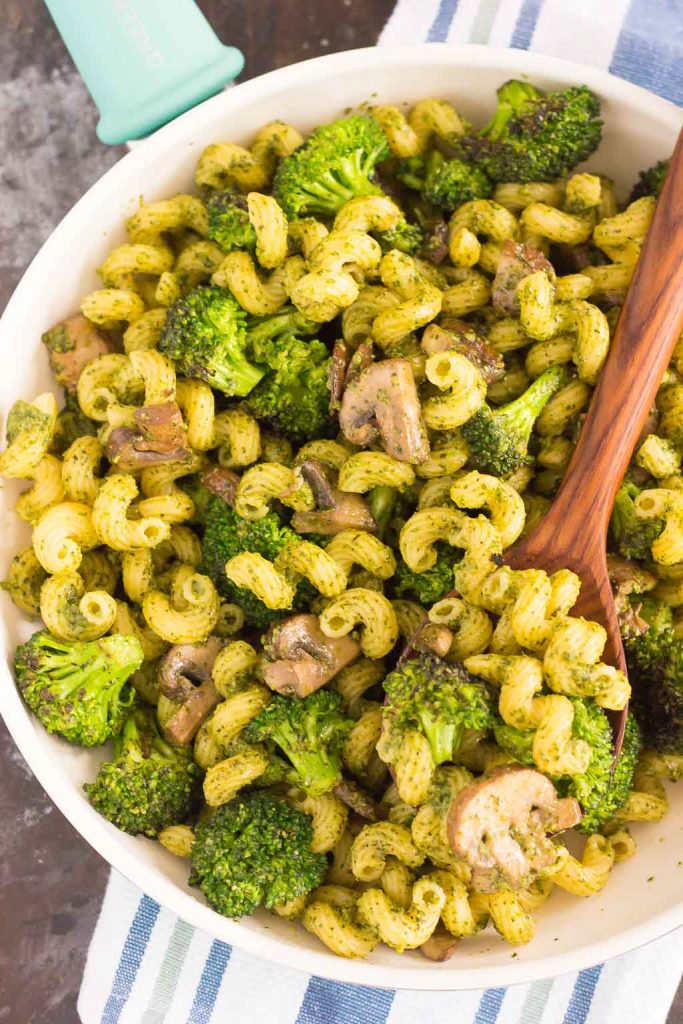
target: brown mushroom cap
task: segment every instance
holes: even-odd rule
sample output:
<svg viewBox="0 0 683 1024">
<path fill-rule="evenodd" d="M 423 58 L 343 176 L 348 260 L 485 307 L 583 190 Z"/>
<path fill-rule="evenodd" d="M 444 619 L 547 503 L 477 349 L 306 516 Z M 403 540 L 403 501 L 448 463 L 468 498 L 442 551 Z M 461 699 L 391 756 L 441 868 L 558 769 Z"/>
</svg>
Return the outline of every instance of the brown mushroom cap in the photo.
<svg viewBox="0 0 683 1024">
<path fill-rule="evenodd" d="M 79 314 L 62 321 L 43 334 L 42 339 L 49 351 L 50 366 L 57 382 L 72 393 L 76 392 L 78 380 L 86 364 L 95 358 L 111 351 L 112 346 L 91 321 Z"/>
<path fill-rule="evenodd" d="M 172 646 L 161 659 L 159 669 L 159 679 L 160 691 L 169 699 L 179 702 L 180 706 L 173 716 L 164 724 L 164 732 L 173 743 L 185 745 L 190 741 L 199 727 L 221 699 L 211 680 L 211 672 L 217 656 L 225 642 L 217 637 L 210 637 L 204 644 L 185 644 Z"/>
<path fill-rule="evenodd" d="M 200 481 L 213 494 L 219 497 L 230 507 L 234 507 L 235 498 L 240 479 L 238 474 L 228 468 L 220 466 L 214 466 L 200 475 Z"/>
<path fill-rule="evenodd" d="M 452 935 L 443 925 L 439 925 L 429 939 L 419 947 L 421 954 L 429 960 L 435 962 L 444 962 L 450 959 L 455 953 L 460 940 Z"/>
<path fill-rule="evenodd" d="M 505 367 L 503 358 L 473 326 L 453 317 L 441 317 L 441 324 L 430 323 L 425 329 L 421 339 L 421 347 L 428 356 L 445 351 L 454 350 L 465 356 L 479 370 L 487 384 L 493 383 L 503 375 Z"/>
<path fill-rule="evenodd" d="M 384 810 L 362 787 L 352 780 L 344 779 L 332 789 L 333 794 L 337 797 L 353 811 L 364 819 L 375 822 L 385 818 Z"/>
<path fill-rule="evenodd" d="M 424 463 L 429 455 L 429 442 L 410 361 L 403 359 L 392 358 L 377 362 L 364 369 L 348 383 L 344 392 L 339 418 L 341 430 L 352 444 L 364 447 L 379 437 L 386 452 L 398 460 L 415 464 Z"/>
<path fill-rule="evenodd" d="M 322 632 L 316 615 L 309 613 L 290 617 L 272 626 L 264 641 L 264 648 L 267 658 L 262 664 L 263 677 L 267 685 L 277 692 L 304 697 L 320 688 L 361 654 L 360 644 L 349 636 L 338 638 L 328 638 Z"/>
<path fill-rule="evenodd" d="M 507 239 L 503 244 L 492 287 L 492 302 L 495 312 L 501 316 L 518 316 L 520 311 L 519 300 L 517 293 L 517 286 L 524 278 L 538 271 L 544 271 L 553 282 L 555 278 L 554 267 L 541 251 L 532 246 Z"/>
<path fill-rule="evenodd" d="M 578 803 L 572 798 L 559 799 L 551 780 L 534 769 L 512 766 L 504 766 L 464 788 L 452 803 L 448 813 L 447 826 L 449 842 L 454 852 L 472 867 L 474 888 L 484 892 L 493 892 L 504 886 L 517 889 L 529 884 L 539 871 L 552 865 L 556 856 L 555 847 L 545 834 L 571 827 L 581 819 Z"/>
<path fill-rule="evenodd" d="M 295 513 L 292 519 L 292 527 L 299 533 L 314 532 L 329 536 L 334 535 L 346 529 L 359 529 L 375 533 L 378 529 L 366 500 L 361 495 L 341 491 L 336 487 L 331 468 L 316 459 L 306 459 L 299 468 L 301 475 L 311 488 L 319 511 Z"/>
<path fill-rule="evenodd" d="M 178 404 L 174 401 L 136 408 L 133 417 L 137 427 L 116 427 L 108 437 L 106 448 L 107 459 L 121 470 L 132 472 L 149 466 L 188 460 L 192 456 L 187 444 L 187 435 Z"/>
</svg>

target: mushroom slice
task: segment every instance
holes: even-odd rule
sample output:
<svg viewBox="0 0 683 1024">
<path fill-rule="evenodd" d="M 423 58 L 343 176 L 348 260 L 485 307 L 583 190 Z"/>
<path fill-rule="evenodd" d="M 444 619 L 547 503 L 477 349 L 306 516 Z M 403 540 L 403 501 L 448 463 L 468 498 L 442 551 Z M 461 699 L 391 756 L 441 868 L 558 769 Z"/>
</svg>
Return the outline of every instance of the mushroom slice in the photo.
<svg viewBox="0 0 683 1024">
<path fill-rule="evenodd" d="M 517 296 L 517 285 L 526 277 L 540 270 L 545 271 L 553 282 L 555 278 L 555 272 L 552 265 L 542 252 L 532 246 L 507 239 L 503 244 L 492 287 L 492 302 L 495 312 L 501 316 L 518 316 L 520 311 L 519 300 Z"/>
<path fill-rule="evenodd" d="M 343 340 L 337 339 L 333 345 L 330 368 L 330 412 L 335 412 L 339 410 L 344 389 L 349 361 L 351 357 L 351 350 Z"/>
<path fill-rule="evenodd" d="M 398 460 L 416 464 L 424 463 L 429 455 L 429 442 L 410 361 L 404 359 L 392 358 L 375 363 L 364 369 L 348 383 L 343 396 L 339 419 L 342 433 L 353 444 L 364 448 L 379 436 L 386 452 Z"/>
<path fill-rule="evenodd" d="M 443 925 L 439 925 L 429 939 L 419 947 L 421 953 L 429 960 L 435 962 L 444 962 L 450 959 L 455 953 L 460 940 L 452 935 Z"/>
<path fill-rule="evenodd" d="M 362 818 L 373 822 L 381 820 L 384 816 L 379 804 L 363 789 L 356 782 L 343 778 L 332 790 L 333 794 L 339 798 L 348 807 Z"/>
<path fill-rule="evenodd" d="M 299 533 L 318 533 L 331 536 L 347 529 L 360 529 L 375 533 L 378 528 L 367 503 L 361 495 L 341 491 L 335 485 L 331 468 L 315 459 L 306 459 L 299 468 L 301 475 L 311 488 L 319 511 L 296 513 L 292 519 L 292 527 Z"/>
<path fill-rule="evenodd" d="M 421 341 L 422 350 L 429 356 L 444 351 L 454 350 L 465 356 L 479 370 L 487 384 L 492 384 L 504 374 L 504 358 L 470 324 L 453 317 L 443 317 L 441 325 L 432 323 L 425 328 Z"/>
<path fill-rule="evenodd" d="M 92 322 L 82 315 L 76 315 L 57 324 L 42 335 L 42 339 L 48 349 L 51 369 L 58 383 L 71 393 L 76 393 L 78 380 L 86 364 L 93 359 L 111 351 L 111 345 Z"/>
<path fill-rule="evenodd" d="M 184 644 L 171 647 L 161 659 L 159 670 L 160 691 L 169 699 L 179 702 L 180 706 L 173 716 L 165 723 L 164 730 L 168 738 L 174 743 L 184 745 L 190 742 L 198 729 L 221 699 L 211 680 L 211 672 L 217 656 L 225 642 L 217 637 L 210 637 L 204 644 Z"/>
<path fill-rule="evenodd" d="M 447 627 L 441 624 L 428 623 L 418 632 L 413 642 L 413 648 L 417 651 L 430 653 L 439 658 L 445 658 L 450 650 L 454 637 L 452 631 Z"/>
<path fill-rule="evenodd" d="M 149 466 L 190 460 L 191 452 L 187 444 L 187 435 L 179 408 L 174 401 L 137 408 L 133 415 L 136 427 L 116 427 L 109 435 L 106 446 L 107 459 L 120 469 L 131 473 Z"/>
<path fill-rule="evenodd" d="M 200 479 L 202 484 L 213 494 L 219 497 L 230 507 L 234 507 L 237 489 L 240 479 L 239 475 L 226 467 L 215 466 L 201 474 Z"/>
<path fill-rule="evenodd" d="M 264 641 L 264 650 L 269 660 L 263 662 L 262 668 L 264 681 L 271 689 L 284 694 L 304 697 L 320 688 L 361 654 L 360 644 L 349 636 L 334 639 L 326 637 L 320 628 L 317 615 L 308 613 L 290 617 L 272 626 Z"/>
<path fill-rule="evenodd" d="M 553 864 L 557 855 L 553 844 L 546 833 L 559 831 L 577 823 L 582 815 L 574 798 L 559 799 L 550 778 L 531 768 L 505 766 L 465 787 L 451 804 L 447 820 L 448 838 L 453 851 L 472 868 L 474 889 L 484 892 L 494 892 L 503 887 L 518 889 L 530 884 L 539 872 Z"/>
<path fill-rule="evenodd" d="M 648 623 L 640 617 L 640 603 L 632 603 L 630 596 L 642 594 L 653 589 L 657 582 L 656 577 L 635 563 L 615 555 L 607 554 L 608 575 L 612 586 L 620 629 L 623 637 L 633 638 L 647 631 Z"/>
</svg>

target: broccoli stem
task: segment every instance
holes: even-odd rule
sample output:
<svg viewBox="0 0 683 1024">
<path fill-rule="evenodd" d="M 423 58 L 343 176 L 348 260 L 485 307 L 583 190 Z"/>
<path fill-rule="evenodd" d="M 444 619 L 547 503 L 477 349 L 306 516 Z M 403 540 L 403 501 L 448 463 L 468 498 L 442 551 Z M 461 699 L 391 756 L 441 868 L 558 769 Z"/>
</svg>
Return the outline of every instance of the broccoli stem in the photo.
<svg viewBox="0 0 683 1024">
<path fill-rule="evenodd" d="M 515 438 L 520 446 L 527 446 L 535 423 L 547 402 L 558 389 L 566 382 L 567 372 L 564 366 L 556 366 L 544 371 L 527 389 L 519 398 L 495 410 L 493 414 L 499 425 L 507 429 Z"/>
<path fill-rule="evenodd" d="M 316 747 L 316 736 L 311 736 L 311 748 L 302 746 L 301 738 L 289 724 L 283 722 L 271 737 L 282 749 L 294 767 L 301 781 L 302 787 L 310 796 L 317 796 L 329 791 L 338 782 L 340 774 L 338 766 L 328 758 L 326 747 L 321 743 Z"/>
<path fill-rule="evenodd" d="M 495 141 L 501 138 L 505 133 L 509 120 L 514 116 L 522 114 L 528 102 L 539 98 L 541 94 L 533 85 L 516 80 L 510 80 L 502 85 L 497 91 L 498 103 L 496 113 L 490 122 L 481 130 L 479 134 Z"/>
<path fill-rule="evenodd" d="M 381 538 L 386 530 L 392 517 L 396 505 L 397 497 L 397 492 L 395 488 L 385 485 L 381 485 L 371 489 L 368 495 L 367 500 L 370 510 L 377 525 L 378 532 Z"/>
<path fill-rule="evenodd" d="M 461 723 L 449 722 L 438 716 L 434 717 L 424 710 L 419 713 L 420 725 L 430 745 L 434 763 L 438 765 L 452 760 L 454 752 L 460 744 L 462 738 L 463 728 Z"/>
<path fill-rule="evenodd" d="M 210 382 L 213 387 L 221 390 L 226 394 L 241 397 L 248 395 L 264 376 L 264 370 L 251 364 L 245 359 L 240 356 L 235 356 L 230 364 L 226 365 L 210 359 L 207 365 L 210 376 Z"/>
</svg>

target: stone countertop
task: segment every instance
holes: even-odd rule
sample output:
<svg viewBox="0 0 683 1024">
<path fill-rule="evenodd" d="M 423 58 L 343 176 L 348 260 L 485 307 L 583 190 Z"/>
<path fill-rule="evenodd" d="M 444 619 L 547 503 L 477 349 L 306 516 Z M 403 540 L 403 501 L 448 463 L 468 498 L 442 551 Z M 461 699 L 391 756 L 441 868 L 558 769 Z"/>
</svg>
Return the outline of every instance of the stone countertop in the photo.
<svg viewBox="0 0 683 1024">
<path fill-rule="evenodd" d="M 76 1002 L 84 961 L 108 875 L 108 866 L 77 834 L 41 790 L 0 721 L 0 819 L 3 823 L 0 846 L 0 1022 L 8 1024 L 78 1024 Z M 104 147 L 95 136 L 97 114 L 41 0 L 0 0 L 0 309 L 4 307 L 22 272 L 46 237 L 81 194 L 126 152 L 123 147 Z M 394 3 L 390 0 L 242 0 L 199 0 L 199 4 L 221 38 L 240 47 L 247 58 L 244 78 L 320 54 L 373 44 Z M 683 1024 L 683 998 L 680 990 L 667 1024 Z"/>
</svg>

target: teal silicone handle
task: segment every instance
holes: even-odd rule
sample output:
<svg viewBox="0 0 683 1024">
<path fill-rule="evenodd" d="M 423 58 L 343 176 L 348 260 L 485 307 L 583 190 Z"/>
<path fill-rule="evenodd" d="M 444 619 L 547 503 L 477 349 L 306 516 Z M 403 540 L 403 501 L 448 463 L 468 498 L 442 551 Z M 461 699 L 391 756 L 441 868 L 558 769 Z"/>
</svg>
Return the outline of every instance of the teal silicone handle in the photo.
<svg viewBox="0 0 683 1024">
<path fill-rule="evenodd" d="M 104 143 L 115 144 L 141 137 L 220 90 L 241 71 L 245 60 L 239 50 L 221 43 L 193 0 L 46 0 L 46 4 L 66 45 L 100 112 L 97 134 Z"/>
</svg>

